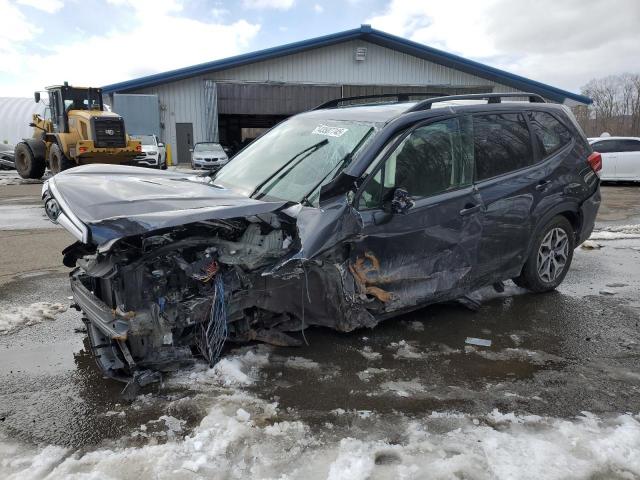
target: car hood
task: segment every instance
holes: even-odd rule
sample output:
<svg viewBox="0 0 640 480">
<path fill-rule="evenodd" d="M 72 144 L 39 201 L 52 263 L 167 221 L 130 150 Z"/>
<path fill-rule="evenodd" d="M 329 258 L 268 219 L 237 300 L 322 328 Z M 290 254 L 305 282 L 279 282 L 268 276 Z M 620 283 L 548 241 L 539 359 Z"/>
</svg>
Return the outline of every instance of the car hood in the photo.
<svg viewBox="0 0 640 480">
<path fill-rule="evenodd" d="M 60 173 L 51 178 L 43 188 L 45 202 L 51 197 L 57 200 L 62 217 L 67 217 L 83 234 L 79 240 L 99 245 L 129 236 L 141 234 L 156 230 L 200 221 L 244 217 L 272 212 L 287 206 L 288 202 L 266 202 L 252 199 L 230 190 L 208 184 L 201 178 L 175 172 L 160 172 L 138 167 L 96 164 L 77 167 Z M 78 238 L 78 233 L 66 228 Z M 46 213 L 51 216 L 49 207 Z"/>
</svg>

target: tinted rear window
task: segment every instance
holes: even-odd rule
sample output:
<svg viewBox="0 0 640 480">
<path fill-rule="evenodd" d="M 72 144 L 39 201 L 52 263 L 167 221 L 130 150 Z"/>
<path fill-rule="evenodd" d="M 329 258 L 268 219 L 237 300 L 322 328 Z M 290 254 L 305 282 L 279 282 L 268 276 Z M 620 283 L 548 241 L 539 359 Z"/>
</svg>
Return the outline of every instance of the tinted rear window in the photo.
<svg viewBox="0 0 640 480">
<path fill-rule="evenodd" d="M 543 158 L 552 154 L 571 142 L 571 134 L 555 117 L 548 113 L 544 112 L 529 112 L 529 119 L 534 135 L 534 139 L 537 143 Z"/>
<path fill-rule="evenodd" d="M 533 163 L 533 155 L 529 131 L 523 115 L 518 113 L 505 113 L 503 114 L 495 114 L 474 116 L 474 145 L 476 180 L 482 180 L 490 178 L 529 166 Z"/>
<path fill-rule="evenodd" d="M 601 153 L 605 153 L 620 152 L 620 147 L 619 142 L 616 140 L 608 140 L 604 141 L 595 142 L 592 146 L 593 150 Z"/>
<path fill-rule="evenodd" d="M 636 152 L 640 151 L 640 141 L 632 140 L 629 139 L 625 140 L 618 140 L 619 145 L 620 149 L 619 151 L 622 152 Z"/>
</svg>

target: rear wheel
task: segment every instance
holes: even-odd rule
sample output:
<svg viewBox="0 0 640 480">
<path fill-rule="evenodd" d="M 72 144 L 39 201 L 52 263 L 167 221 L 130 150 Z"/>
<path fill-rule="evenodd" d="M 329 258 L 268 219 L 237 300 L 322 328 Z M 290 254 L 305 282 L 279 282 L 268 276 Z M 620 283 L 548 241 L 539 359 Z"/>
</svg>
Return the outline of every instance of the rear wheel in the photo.
<svg viewBox="0 0 640 480">
<path fill-rule="evenodd" d="M 65 156 L 60 147 L 56 144 L 51 146 L 49 160 L 49 167 L 54 175 L 75 166 L 73 162 Z"/>
<path fill-rule="evenodd" d="M 44 175 L 46 168 L 45 160 L 42 158 L 35 157 L 29 147 L 26 143 L 19 143 L 15 149 L 15 159 L 14 159 L 16 170 L 21 177 L 27 179 L 39 179 Z"/>
<path fill-rule="evenodd" d="M 553 290 L 563 281 L 569 269 L 573 255 L 575 239 L 573 228 L 568 220 L 562 216 L 557 216 L 550 221 L 536 236 L 527 260 L 519 277 L 512 279 L 516 284 L 535 292 L 544 292 Z"/>
</svg>

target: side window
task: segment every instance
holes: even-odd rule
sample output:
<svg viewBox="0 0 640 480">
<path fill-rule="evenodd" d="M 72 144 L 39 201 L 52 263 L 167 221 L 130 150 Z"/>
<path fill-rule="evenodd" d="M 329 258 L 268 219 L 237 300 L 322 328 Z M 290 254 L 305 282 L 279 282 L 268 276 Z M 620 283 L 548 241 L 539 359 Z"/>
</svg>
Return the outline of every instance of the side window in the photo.
<svg viewBox="0 0 640 480">
<path fill-rule="evenodd" d="M 533 163 L 532 147 L 528 127 L 522 114 L 516 113 L 506 113 L 502 114 L 480 115 L 473 118 L 475 168 L 476 172 L 476 180 L 482 180 L 490 178 L 529 166 Z"/>
<path fill-rule="evenodd" d="M 529 118 L 535 140 L 539 146 L 543 158 L 552 154 L 566 145 L 571 142 L 571 133 L 552 115 L 545 112 L 529 112 Z"/>
<path fill-rule="evenodd" d="M 607 141 L 600 141 L 592 144 L 592 149 L 600 153 L 609 153 L 618 152 L 619 150 L 618 146 L 618 142 L 614 140 L 609 140 Z"/>
<path fill-rule="evenodd" d="M 469 145 L 465 148 L 463 140 L 471 138 L 470 133 L 465 136 L 461 132 L 460 125 L 471 127 L 469 120 L 450 119 L 419 127 L 406 136 L 387 158 L 382 168 L 377 171 L 364 189 L 359 204 L 359 208 L 372 208 L 380 206 L 383 201 L 387 200 L 396 188 L 405 188 L 413 198 L 424 198 L 469 184 L 472 180 L 473 152 Z"/>
<path fill-rule="evenodd" d="M 640 141 L 633 140 L 629 139 L 625 140 L 619 140 L 618 142 L 620 145 L 620 152 L 639 152 L 640 150 Z"/>
</svg>

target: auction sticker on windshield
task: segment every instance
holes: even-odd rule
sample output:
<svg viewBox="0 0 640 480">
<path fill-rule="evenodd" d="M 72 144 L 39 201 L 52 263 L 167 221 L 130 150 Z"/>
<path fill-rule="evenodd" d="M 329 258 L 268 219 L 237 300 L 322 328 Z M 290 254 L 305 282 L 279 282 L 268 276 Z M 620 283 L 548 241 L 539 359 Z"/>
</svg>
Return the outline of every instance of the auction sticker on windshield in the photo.
<svg viewBox="0 0 640 480">
<path fill-rule="evenodd" d="M 346 128 L 332 127 L 325 125 L 318 125 L 311 133 L 314 134 L 322 135 L 334 137 L 340 137 L 349 130 Z"/>
</svg>

